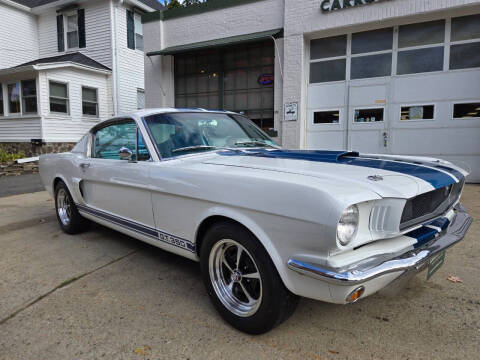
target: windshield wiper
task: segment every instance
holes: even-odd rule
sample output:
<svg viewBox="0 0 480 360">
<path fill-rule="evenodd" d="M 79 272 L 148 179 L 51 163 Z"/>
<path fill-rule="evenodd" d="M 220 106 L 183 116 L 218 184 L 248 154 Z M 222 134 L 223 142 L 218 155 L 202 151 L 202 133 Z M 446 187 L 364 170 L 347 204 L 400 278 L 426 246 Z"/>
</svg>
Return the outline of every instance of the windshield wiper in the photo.
<svg viewBox="0 0 480 360">
<path fill-rule="evenodd" d="M 266 142 L 267 141 L 257 140 L 254 140 L 250 141 L 245 141 L 237 142 L 236 141 L 235 146 L 268 146 L 276 149 L 280 149 L 280 147 Z"/>
<path fill-rule="evenodd" d="M 216 146 L 202 145 L 196 145 L 198 146 L 193 146 L 183 147 L 172 150 L 172 153 L 184 151 L 197 150 L 218 149 L 217 148 Z"/>
</svg>

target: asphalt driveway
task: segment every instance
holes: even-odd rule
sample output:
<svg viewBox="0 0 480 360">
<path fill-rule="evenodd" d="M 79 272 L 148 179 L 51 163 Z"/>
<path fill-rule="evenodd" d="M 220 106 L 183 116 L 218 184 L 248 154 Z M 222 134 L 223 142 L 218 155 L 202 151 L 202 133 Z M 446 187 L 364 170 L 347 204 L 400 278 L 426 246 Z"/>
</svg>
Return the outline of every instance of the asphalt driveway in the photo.
<svg viewBox="0 0 480 360">
<path fill-rule="evenodd" d="M 45 192 L 0 198 L 0 360 L 27 359 L 328 359 L 478 359 L 480 348 L 480 199 L 480 185 L 468 185 L 464 193 L 463 202 L 475 219 L 466 239 L 448 252 L 445 265 L 427 282 L 423 273 L 414 278 L 405 290 L 395 297 L 377 294 L 349 306 L 331 305 L 303 298 L 294 315 L 284 324 L 265 335 L 251 336 L 240 333 L 223 322 L 212 307 L 204 289 L 197 264 L 142 243 L 101 226 L 94 226 L 87 232 L 73 237 L 62 233 L 56 223 L 52 201 Z M 464 281 L 454 283 L 447 279 L 452 274 Z"/>
</svg>

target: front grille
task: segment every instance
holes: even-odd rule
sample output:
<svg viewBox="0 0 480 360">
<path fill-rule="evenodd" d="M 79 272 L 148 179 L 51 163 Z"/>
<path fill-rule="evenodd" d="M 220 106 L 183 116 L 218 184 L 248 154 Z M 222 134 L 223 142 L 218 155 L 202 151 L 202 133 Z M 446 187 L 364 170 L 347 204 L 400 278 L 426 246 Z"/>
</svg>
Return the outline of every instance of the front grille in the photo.
<svg viewBox="0 0 480 360">
<path fill-rule="evenodd" d="M 454 204 L 459 198 L 463 185 L 463 181 L 456 184 L 451 185 L 428 192 L 407 200 L 401 218 L 400 230 L 402 230 L 420 223 L 442 214 Z"/>
</svg>

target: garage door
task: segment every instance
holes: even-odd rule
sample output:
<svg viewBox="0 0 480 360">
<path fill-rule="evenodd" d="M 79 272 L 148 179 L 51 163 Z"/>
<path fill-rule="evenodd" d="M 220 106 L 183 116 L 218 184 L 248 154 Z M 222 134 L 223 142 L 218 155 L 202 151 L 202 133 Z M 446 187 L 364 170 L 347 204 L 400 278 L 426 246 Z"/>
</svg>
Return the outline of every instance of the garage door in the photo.
<svg viewBox="0 0 480 360">
<path fill-rule="evenodd" d="M 480 14 L 464 17 L 444 19 L 319 39 L 310 41 L 310 63 L 307 108 L 307 148 L 312 149 L 328 148 L 333 149 L 345 148 L 366 153 L 379 153 L 428 156 L 447 159 L 471 171 L 470 182 L 480 182 L 480 55 Z"/>
</svg>

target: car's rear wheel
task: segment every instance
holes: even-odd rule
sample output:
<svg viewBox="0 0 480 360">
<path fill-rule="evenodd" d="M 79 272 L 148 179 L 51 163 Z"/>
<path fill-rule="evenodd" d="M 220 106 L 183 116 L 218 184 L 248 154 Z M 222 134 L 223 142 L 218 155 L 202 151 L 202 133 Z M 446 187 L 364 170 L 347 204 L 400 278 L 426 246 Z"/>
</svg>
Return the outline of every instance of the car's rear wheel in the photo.
<svg viewBox="0 0 480 360">
<path fill-rule="evenodd" d="M 69 234 L 74 234 L 79 233 L 87 229 L 89 224 L 89 221 L 80 215 L 77 208 L 67 187 L 61 180 L 55 187 L 55 202 L 57 219 L 63 231 Z"/>
<path fill-rule="evenodd" d="M 298 297 L 286 289 L 275 267 L 268 254 L 256 237 L 246 229 L 238 224 L 229 222 L 223 222 L 212 226 L 207 232 L 202 243 L 201 254 L 202 275 L 208 292 L 214 305 L 221 315 L 229 324 L 242 331 L 253 334 L 259 334 L 268 331 L 282 322 L 292 314 L 298 302 Z"/>
</svg>

